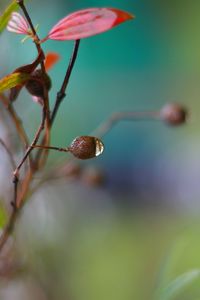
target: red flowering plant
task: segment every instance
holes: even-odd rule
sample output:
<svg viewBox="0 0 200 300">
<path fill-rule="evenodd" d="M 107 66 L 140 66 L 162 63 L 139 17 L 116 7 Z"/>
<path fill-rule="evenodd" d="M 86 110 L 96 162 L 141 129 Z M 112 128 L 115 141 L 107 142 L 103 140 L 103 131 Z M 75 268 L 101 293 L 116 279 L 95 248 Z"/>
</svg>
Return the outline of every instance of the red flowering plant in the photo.
<svg viewBox="0 0 200 300">
<path fill-rule="evenodd" d="M 12 210 L 8 219 L 8 223 L 3 230 L 0 240 L 0 251 L 1 251 L 13 232 L 15 223 L 32 187 L 33 176 L 39 171 L 44 168 L 48 155 L 48 150 L 52 149 L 60 151 L 69 152 L 76 158 L 81 159 L 89 159 L 102 154 L 104 147 L 103 143 L 100 139 L 116 122 L 127 119 L 131 120 L 148 118 L 165 120 L 169 125 L 178 125 L 184 123 L 186 118 L 186 110 L 177 104 L 168 104 L 163 110 L 156 112 L 121 112 L 113 114 L 107 121 L 102 123 L 94 132 L 92 136 L 84 136 L 76 137 L 69 146 L 63 148 L 50 145 L 50 137 L 51 131 L 57 112 L 60 107 L 62 101 L 65 97 L 69 81 L 77 56 L 81 39 L 96 35 L 111 29 L 128 20 L 134 19 L 133 15 L 125 11 L 114 8 L 90 8 L 78 11 L 68 15 L 59 21 L 48 33 L 45 37 L 40 39 L 23 0 L 17 0 L 12 2 L 0 18 L 0 32 L 7 26 L 7 30 L 14 33 L 22 35 L 33 40 L 38 53 L 38 55 L 32 63 L 19 67 L 10 74 L 0 80 L 0 99 L 10 115 L 12 119 L 23 148 L 22 157 L 20 161 L 15 161 L 13 153 L 1 138 L 0 142 L 9 156 L 13 170 L 13 193 L 11 203 Z M 51 52 L 45 54 L 42 48 L 43 43 L 49 40 L 64 41 L 74 41 L 74 46 L 73 50 L 66 73 L 56 97 L 53 107 L 50 107 L 49 96 L 49 91 L 53 83 L 48 74 L 48 70 L 57 62 L 59 58 L 58 54 Z M 14 105 L 23 88 L 26 88 L 34 100 L 41 105 L 41 121 L 35 133 L 34 139 L 30 142 L 22 122 L 16 112 Z M 21 9 L 22 14 L 17 12 L 18 7 Z M 21 170 L 23 166 L 23 173 Z"/>
</svg>

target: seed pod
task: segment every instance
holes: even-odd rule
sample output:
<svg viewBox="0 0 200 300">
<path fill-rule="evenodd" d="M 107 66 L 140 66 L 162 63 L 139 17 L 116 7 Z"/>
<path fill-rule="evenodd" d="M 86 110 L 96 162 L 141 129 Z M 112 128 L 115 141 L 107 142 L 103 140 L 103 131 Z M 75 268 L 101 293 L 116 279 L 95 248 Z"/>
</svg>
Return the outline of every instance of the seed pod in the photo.
<svg viewBox="0 0 200 300">
<path fill-rule="evenodd" d="M 82 174 L 81 179 L 83 183 L 89 186 L 96 187 L 102 186 L 104 184 L 105 180 L 105 175 L 102 170 L 99 169 L 95 167 L 91 167 L 85 168 L 82 172 Z"/>
<path fill-rule="evenodd" d="M 25 86 L 31 95 L 39 97 L 43 99 L 44 97 L 44 85 L 48 91 L 50 90 L 51 86 L 51 80 L 48 74 L 46 72 L 44 75 L 41 69 L 36 69 L 31 75 L 31 79 L 29 80 L 28 81 Z"/>
<path fill-rule="evenodd" d="M 173 126 L 177 126 L 185 123 L 187 119 L 188 113 L 186 109 L 180 105 L 175 103 L 169 103 L 162 108 L 160 112 L 161 119 L 162 119 L 168 124 Z"/>
<path fill-rule="evenodd" d="M 79 136 L 81 137 L 76 137 L 72 142 L 69 148 L 68 149 L 74 156 L 80 159 L 88 159 L 93 158 L 98 156 L 103 153 L 104 147 L 104 146 L 101 140 L 95 137 L 87 136 Z"/>
<path fill-rule="evenodd" d="M 78 178 L 80 176 L 81 172 L 81 168 L 80 164 L 76 163 L 78 162 L 72 161 L 67 162 L 64 166 L 63 166 L 61 170 L 61 174 L 68 178 Z"/>
</svg>

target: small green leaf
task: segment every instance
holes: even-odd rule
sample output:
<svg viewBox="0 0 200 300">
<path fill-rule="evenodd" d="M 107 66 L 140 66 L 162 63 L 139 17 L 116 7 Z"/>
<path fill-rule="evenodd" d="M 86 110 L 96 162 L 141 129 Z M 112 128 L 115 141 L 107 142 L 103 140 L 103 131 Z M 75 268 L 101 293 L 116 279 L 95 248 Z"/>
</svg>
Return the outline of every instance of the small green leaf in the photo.
<svg viewBox="0 0 200 300">
<path fill-rule="evenodd" d="M 2 32 L 6 27 L 9 20 L 11 16 L 12 12 L 17 11 L 19 6 L 18 5 L 16 2 L 16 1 L 13 0 L 7 7 L 3 13 L 0 17 L 0 33 L 2 33 Z"/>
<path fill-rule="evenodd" d="M 13 73 L 9 75 L 6 76 L 0 80 L 0 93 L 4 91 L 5 90 L 10 89 L 18 85 L 20 85 L 26 82 L 30 77 L 30 75 L 26 73 L 23 73 L 19 72 L 17 73 Z"/>
<path fill-rule="evenodd" d="M 160 299 L 163 300 L 170 300 L 174 299 L 174 297 L 181 293 L 186 287 L 193 283 L 196 279 L 200 278 L 200 270 L 198 269 L 194 270 L 192 270 L 181 275 L 172 281 L 167 287 L 162 290 Z"/>
</svg>

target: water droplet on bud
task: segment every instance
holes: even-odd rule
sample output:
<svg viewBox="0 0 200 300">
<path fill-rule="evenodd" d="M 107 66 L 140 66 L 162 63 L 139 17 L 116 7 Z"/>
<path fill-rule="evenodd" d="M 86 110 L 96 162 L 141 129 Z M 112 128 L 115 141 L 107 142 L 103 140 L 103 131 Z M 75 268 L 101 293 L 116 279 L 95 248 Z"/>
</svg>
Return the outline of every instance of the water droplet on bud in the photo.
<svg viewBox="0 0 200 300">
<path fill-rule="evenodd" d="M 95 138 L 96 148 L 95 156 L 97 157 L 98 156 L 102 154 L 104 150 L 104 146 L 101 140 L 97 138 Z"/>
</svg>

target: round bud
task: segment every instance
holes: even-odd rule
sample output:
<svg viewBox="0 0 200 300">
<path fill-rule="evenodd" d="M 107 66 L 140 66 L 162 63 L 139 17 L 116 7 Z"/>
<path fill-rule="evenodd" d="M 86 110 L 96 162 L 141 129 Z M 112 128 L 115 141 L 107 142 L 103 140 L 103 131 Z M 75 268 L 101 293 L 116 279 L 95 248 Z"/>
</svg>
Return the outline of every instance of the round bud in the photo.
<svg viewBox="0 0 200 300">
<path fill-rule="evenodd" d="M 88 159 L 93 158 L 98 156 L 103 153 L 104 147 L 104 146 L 101 140 L 95 137 L 89 136 L 79 136 L 81 137 L 76 137 L 72 142 L 69 148 L 68 149 L 74 156 L 80 159 Z"/>
<path fill-rule="evenodd" d="M 95 186 L 93 187 L 102 186 L 105 181 L 105 177 L 103 172 L 100 170 L 94 167 L 89 167 L 85 169 L 84 169 L 82 173 L 81 179 L 83 183 L 89 186 Z"/>
<path fill-rule="evenodd" d="M 44 85 L 48 91 L 50 90 L 51 86 L 51 80 L 48 74 L 46 72 L 44 75 L 41 69 L 36 69 L 31 75 L 31 79 L 26 83 L 26 87 L 29 92 L 31 95 L 39 97 L 44 98 Z"/>
<path fill-rule="evenodd" d="M 174 126 L 180 125 L 186 122 L 188 113 L 186 109 L 180 105 L 176 103 L 168 103 L 170 104 L 166 104 L 161 110 L 160 113 L 161 119 L 162 119 L 168 124 Z"/>
<path fill-rule="evenodd" d="M 81 168 L 80 164 L 79 164 L 74 161 L 69 161 L 62 169 L 61 171 L 63 175 L 69 178 L 78 178 L 81 173 Z"/>
</svg>

